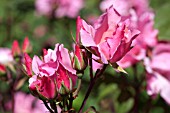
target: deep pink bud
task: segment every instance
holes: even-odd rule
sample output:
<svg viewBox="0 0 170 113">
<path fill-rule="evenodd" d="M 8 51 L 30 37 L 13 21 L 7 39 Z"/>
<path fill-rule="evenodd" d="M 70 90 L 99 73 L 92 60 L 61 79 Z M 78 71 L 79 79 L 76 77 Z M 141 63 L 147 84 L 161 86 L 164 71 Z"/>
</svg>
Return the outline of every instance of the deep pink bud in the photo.
<svg viewBox="0 0 170 113">
<path fill-rule="evenodd" d="M 85 54 L 85 52 L 80 49 L 79 45 L 75 45 L 75 51 L 73 61 L 73 68 L 79 72 L 79 71 L 83 71 L 87 66 L 86 60 L 87 61 L 85 57 L 86 57 Z"/>
<path fill-rule="evenodd" d="M 27 37 L 25 37 L 22 47 L 22 51 L 23 53 L 26 52 L 26 53 L 30 52 L 32 48 L 30 44 L 29 38 Z"/>
<path fill-rule="evenodd" d="M 61 65 L 60 65 L 56 73 L 58 75 L 56 76 L 57 86 L 58 92 L 62 95 L 64 95 L 70 93 L 73 89 L 76 83 L 77 76 L 73 74 L 67 70 Z"/>
<path fill-rule="evenodd" d="M 13 56 L 17 56 L 21 54 L 21 51 L 17 40 L 15 40 L 13 41 L 12 50 L 12 54 Z"/>
<path fill-rule="evenodd" d="M 32 64 L 32 60 L 28 54 L 26 53 L 24 53 L 25 64 L 26 68 L 27 75 L 30 77 L 32 77 L 32 66 L 31 68 Z"/>
<path fill-rule="evenodd" d="M 32 93 L 36 96 L 38 96 L 42 97 L 46 99 L 52 99 L 56 97 L 56 86 L 54 80 L 50 79 L 50 78 L 45 76 L 38 78 L 36 77 L 38 76 L 32 76 L 34 77 L 30 78 L 29 83 L 30 83 L 29 88 Z"/>
<path fill-rule="evenodd" d="M 0 74 L 2 74 L 6 73 L 6 69 L 5 66 L 4 66 L 0 64 Z"/>
<path fill-rule="evenodd" d="M 80 28 L 81 30 L 82 24 L 82 18 L 81 20 L 80 16 L 77 17 L 76 26 L 76 43 L 80 44 L 79 43 L 80 39 L 79 38 Z"/>
</svg>

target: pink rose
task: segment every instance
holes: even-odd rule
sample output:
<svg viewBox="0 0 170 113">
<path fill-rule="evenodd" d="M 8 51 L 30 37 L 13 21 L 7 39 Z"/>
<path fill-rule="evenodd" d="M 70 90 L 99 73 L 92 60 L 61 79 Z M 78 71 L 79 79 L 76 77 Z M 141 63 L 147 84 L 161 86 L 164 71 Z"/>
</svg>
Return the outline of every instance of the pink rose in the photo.
<svg viewBox="0 0 170 113">
<path fill-rule="evenodd" d="M 89 25 L 83 20 L 81 20 L 82 24 L 82 27 L 80 31 L 80 36 L 82 45 L 89 49 L 90 51 L 98 57 L 100 57 L 99 58 L 95 60 L 99 60 L 106 64 L 110 62 L 110 63 L 114 63 L 118 61 L 130 50 L 132 41 L 138 36 L 139 32 L 138 30 L 129 28 L 130 22 L 129 24 L 129 20 L 124 20 L 126 21 L 121 20 L 121 17 L 116 10 L 112 7 L 111 7 L 102 15 L 101 15 L 94 25 L 94 26 Z"/>
<path fill-rule="evenodd" d="M 44 113 L 48 112 L 48 111 L 42 101 L 37 99 L 31 95 L 30 94 L 26 94 L 22 92 L 18 92 L 14 94 L 14 101 L 15 99 L 14 108 L 14 113 Z M 12 103 L 11 101 L 7 103 L 6 106 L 9 110 L 12 109 Z"/>
<path fill-rule="evenodd" d="M 56 98 L 55 97 L 57 93 L 63 94 L 68 93 L 71 91 L 72 91 L 76 84 L 76 78 L 77 80 L 76 72 L 73 68 L 71 62 L 70 56 L 68 51 L 67 49 L 63 47 L 63 45 L 56 44 L 55 48 L 54 50 L 48 49 L 48 51 L 44 50 L 44 55 L 42 61 L 38 56 L 34 56 L 32 61 L 29 56 L 25 54 L 25 61 L 26 71 L 28 76 L 31 77 L 29 81 L 29 87 L 32 92 L 36 95 L 40 95 L 48 99 L 52 98 Z M 30 75 L 30 72 L 31 74 L 33 70 L 34 75 Z M 31 69 L 29 68 L 32 67 Z"/>
<path fill-rule="evenodd" d="M 0 48 L 0 64 L 5 66 L 13 62 L 14 61 L 11 49 L 7 48 Z"/>
<path fill-rule="evenodd" d="M 78 14 L 81 8 L 83 8 L 83 0 L 36 0 L 35 4 L 37 11 L 40 15 L 52 16 L 53 14 L 56 17 L 60 18 L 66 16 L 71 18 L 75 18 Z"/>
<path fill-rule="evenodd" d="M 170 92 L 170 60 L 169 62 L 170 54 L 170 43 L 159 43 L 154 49 L 152 52 L 152 55 L 150 59 L 148 58 L 145 59 L 145 63 L 147 72 L 147 93 L 152 96 L 154 96 L 158 94 L 169 104 L 170 104 L 170 96 L 169 98 Z"/>
<path fill-rule="evenodd" d="M 145 58 L 146 54 L 146 50 L 151 47 L 151 48 L 155 46 L 157 43 L 157 38 L 158 30 L 154 29 L 154 14 L 151 10 L 148 4 L 148 0 L 138 0 L 140 1 L 132 0 L 103 0 L 101 4 L 101 8 L 102 10 L 105 9 L 110 6 L 113 5 L 114 8 L 121 14 L 123 19 L 127 19 L 128 18 L 130 19 L 130 23 L 129 27 L 132 29 L 137 29 L 141 32 L 138 37 L 134 40 L 132 45 L 135 47 L 123 57 L 118 63 L 121 67 L 126 68 L 134 64 L 135 64 Z"/>
</svg>

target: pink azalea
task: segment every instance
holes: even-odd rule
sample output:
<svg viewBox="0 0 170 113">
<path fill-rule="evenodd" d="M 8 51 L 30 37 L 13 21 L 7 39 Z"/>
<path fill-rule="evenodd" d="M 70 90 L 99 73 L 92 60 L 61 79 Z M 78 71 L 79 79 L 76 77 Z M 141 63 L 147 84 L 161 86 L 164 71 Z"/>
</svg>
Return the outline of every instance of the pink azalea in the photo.
<svg viewBox="0 0 170 113">
<path fill-rule="evenodd" d="M 48 99 L 53 98 L 55 98 L 56 94 L 59 93 L 61 94 L 70 92 L 75 87 L 76 83 L 77 75 L 76 77 L 76 72 L 73 68 L 72 66 L 70 57 L 69 52 L 66 48 L 63 47 L 63 45 L 56 44 L 55 48 L 54 50 L 48 49 L 48 51 L 44 49 L 44 53 L 43 60 L 41 60 L 38 56 L 34 56 L 32 61 L 31 63 L 30 57 L 27 56 L 29 55 L 25 55 L 25 61 L 26 69 L 28 76 L 31 77 L 29 81 L 29 87 L 32 92 L 36 95 L 40 95 Z M 29 75 L 30 74 L 30 70 L 33 71 L 34 75 Z M 29 67 L 31 66 L 32 68 L 30 69 Z M 31 65 L 32 63 L 32 67 Z"/>
<path fill-rule="evenodd" d="M 146 58 L 145 61 L 146 68 L 147 72 L 147 91 L 149 95 L 154 96 L 158 94 L 169 104 L 170 104 L 170 97 L 169 99 L 170 91 L 170 60 L 169 62 L 170 54 L 170 43 L 159 43 L 154 49 L 152 53 L 152 55 L 150 59 Z"/>
<path fill-rule="evenodd" d="M 101 15 L 94 25 L 94 26 L 89 25 L 83 20 L 79 21 L 82 22 L 82 28 L 80 31 L 80 36 L 82 45 L 89 49 L 89 50 L 97 56 L 100 57 L 96 60 L 101 60 L 102 62 L 107 64 L 108 62 L 113 63 L 120 60 L 130 49 L 131 48 L 131 44 L 132 42 L 139 33 L 139 31 L 138 30 L 129 28 L 130 22 L 129 24 L 129 20 L 124 20 L 126 21 L 121 20 L 121 17 L 116 10 L 112 7 L 111 7 L 102 15 Z"/>
<path fill-rule="evenodd" d="M 83 0 L 36 0 L 35 6 L 36 6 L 37 11 L 40 15 L 44 15 L 49 16 L 53 15 L 59 18 L 62 17 L 66 16 L 71 18 L 75 18 L 78 14 L 81 8 L 83 8 Z"/>
</svg>

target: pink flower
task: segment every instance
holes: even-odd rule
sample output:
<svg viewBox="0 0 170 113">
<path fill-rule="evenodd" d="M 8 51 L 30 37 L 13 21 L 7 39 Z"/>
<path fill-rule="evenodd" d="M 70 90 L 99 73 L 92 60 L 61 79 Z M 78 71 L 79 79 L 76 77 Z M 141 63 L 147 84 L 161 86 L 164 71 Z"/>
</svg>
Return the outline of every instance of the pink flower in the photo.
<svg viewBox="0 0 170 113">
<path fill-rule="evenodd" d="M 0 64 L 4 66 L 6 66 L 14 61 L 12 54 L 12 53 L 11 49 L 7 48 L 0 48 Z"/>
<path fill-rule="evenodd" d="M 48 111 L 42 101 L 37 99 L 31 95 L 30 94 L 26 94 L 22 92 L 17 92 L 16 94 L 15 92 L 14 99 L 15 100 L 14 107 L 14 113 L 47 113 Z M 12 109 L 12 102 L 10 101 L 11 102 L 7 103 L 6 107 L 9 109 Z"/>
<path fill-rule="evenodd" d="M 81 8 L 83 8 L 83 0 L 71 0 L 73 1 L 67 0 L 36 0 L 35 7 L 36 5 L 37 12 L 41 15 L 51 16 L 54 15 L 56 17 L 60 18 L 66 16 L 71 18 L 75 18 L 78 14 Z"/>
<path fill-rule="evenodd" d="M 31 51 L 32 47 L 31 45 L 28 37 L 25 37 L 25 38 L 22 45 L 22 51 L 23 53 L 27 52 L 27 53 Z"/>
<path fill-rule="evenodd" d="M 170 92 L 170 60 L 169 62 L 170 54 L 170 43 L 159 43 L 154 49 L 152 53 L 152 55 L 150 59 L 146 58 L 145 61 L 146 68 L 147 72 L 147 91 L 149 95 L 154 96 L 158 94 L 169 104 L 170 104 L 170 96 L 169 98 Z"/>
<path fill-rule="evenodd" d="M 87 64 L 87 58 L 85 58 L 86 56 L 86 54 L 84 50 L 80 48 L 80 39 L 79 35 L 82 24 L 81 22 L 81 18 L 78 16 L 76 24 L 77 24 L 76 27 L 77 25 L 76 34 L 76 43 L 74 47 L 75 51 L 74 49 L 74 53 L 72 57 L 73 57 L 72 60 L 73 62 L 72 65 L 73 63 L 73 67 L 76 71 L 77 70 L 78 73 L 84 71 L 87 66 L 86 62 Z"/>
<path fill-rule="evenodd" d="M 76 78 L 77 80 L 76 72 L 73 68 L 71 62 L 70 56 L 68 51 L 67 49 L 63 47 L 63 45 L 56 44 L 55 48 L 54 50 L 48 49 L 48 51 L 44 49 L 44 55 L 42 61 L 38 56 L 34 56 L 32 62 L 31 61 L 30 57 L 27 55 L 25 55 L 25 60 L 26 70 L 29 77 L 31 77 L 29 81 L 29 87 L 32 92 L 36 95 L 40 95 L 46 98 L 47 99 L 55 98 L 56 94 L 58 93 L 63 94 L 68 93 L 71 91 L 72 91 L 76 84 Z M 30 74 L 33 70 L 34 75 L 30 75 Z M 32 67 L 30 70 L 30 66 Z"/>
<path fill-rule="evenodd" d="M 99 57 L 97 60 L 99 60 L 106 64 L 109 62 L 112 63 L 114 63 L 118 61 L 130 50 L 132 41 L 134 40 L 137 35 L 138 37 L 139 32 L 138 30 L 129 28 L 130 22 L 129 24 L 129 20 L 124 20 L 126 21 L 121 20 L 121 17 L 116 10 L 112 7 L 110 7 L 103 15 L 99 17 L 99 18 L 94 25 L 94 27 L 89 25 L 83 20 L 82 21 L 82 28 L 80 31 L 80 36 L 82 45 L 89 49 L 92 53 Z"/>
<path fill-rule="evenodd" d="M 18 41 L 16 40 L 14 40 L 12 46 L 12 54 L 13 56 L 17 56 L 21 54 L 21 52 Z"/>
<path fill-rule="evenodd" d="M 149 5 L 148 0 L 103 0 L 100 5 L 100 9 L 103 11 L 104 11 L 108 8 L 113 5 L 114 8 L 123 16 L 129 16 L 130 13 L 131 15 L 131 11 L 134 10 L 137 12 L 137 15 L 140 15 L 145 12 L 149 10 L 150 10 Z"/>
<path fill-rule="evenodd" d="M 145 58 L 146 54 L 146 49 L 154 47 L 157 43 L 157 38 L 158 30 L 154 29 L 154 15 L 150 8 L 149 9 L 148 0 L 137 0 L 139 1 L 133 0 L 103 0 L 101 4 L 101 9 L 103 10 L 112 5 L 122 16 L 123 19 L 127 19 L 128 18 L 130 19 L 130 23 L 129 27 L 132 29 L 137 29 L 141 31 L 141 32 L 138 37 L 134 40 L 132 45 L 135 47 L 123 57 L 118 63 L 121 67 L 126 68 L 134 64 L 135 64 Z"/>
<path fill-rule="evenodd" d="M 34 76 L 30 78 L 29 81 L 29 85 L 30 83 L 29 87 L 30 91 L 36 96 L 45 97 L 45 99 L 51 99 L 55 98 L 57 94 L 56 90 L 56 86 L 54 80 L 50 79 L 50 77 L 42 76 L 44 77 L 39 78 L 36 76 Z"/>
<path fill-rule="evenodd" d="M 113 5 L 113 6 L 120 14 L 120 15 L 124 16 L 128 16 L 130 12 L 129 11 L 132 7 L 132 2 L 130 0 L 126 1 L 128 0 L 103 0 L 100 5 L 100 8 L 103 12 L 108 8 Z"/>
</svg>

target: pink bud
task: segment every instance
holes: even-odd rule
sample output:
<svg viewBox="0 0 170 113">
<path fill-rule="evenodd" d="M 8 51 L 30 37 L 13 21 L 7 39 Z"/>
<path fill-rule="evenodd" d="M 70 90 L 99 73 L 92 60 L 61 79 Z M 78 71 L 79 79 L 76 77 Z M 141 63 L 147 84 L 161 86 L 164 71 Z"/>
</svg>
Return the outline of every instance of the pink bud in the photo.
<svg viewBox="0 0 170 113">
<path fill-rule="evenodd" d="M 25 63 L 27 75 L 30 77 L 32 77 L 32 66 L 31 68 L 32 64 L 32 60 L 28 54 L 26 53 L 24 53 Z"/>
<path fill-rule="evenodd" d="M 80 44 L 79 43 L 79 39 L 80 41 L 79 36 L 80 30 L 82 26 L 82 18 L 81 20 L 80 16 L 77 17 L 76 26 L 76 43 Z"/>
<path fill-rule="evenodd" d="M 35 95 L 39 94 L 37 95 L 41 97 L 42 97 L 46 99 L 51 99 L 55 98 L 56 94 L 56 87 L 54 81 L 48 77 L 43 76 L 43 77 L 38 78 L 35 76 L 31 78 L 30 78 L 29 82 L 30 84 L 29 88 L 31 92 Z"/>
<path fill-rule="evenodd" d="M 70 93 L 73 89 L 76 83 L 77 76 L 71 73 L 67 70 L 61 65 L 60 65 L 56 73 L 57 75 L 56 74 L 57 88 L 59 93 L 63 95 L 66 94 Z"/>
<path fill-rule="evenodd" d="M 17 56 L 21 54 L 21 51 L 17 40 L 15 40 L 13 41 L 12 50 L 12 54 L 13 56 Z"/>
<path fill-rule="evenodd" d="M 73 68 L 77 70 L 78 71 L 83 71 L 87 66 L 86 60 L 87 61 L 85 57 L 85 52 L 84 52 L 80 49 L 79 45 L 75 45 L 75 52 L 73 60 Z"/>
<path fill-rule="evenodd" d="M 28 37 L 25 37 L 22 47 L 22 51 L 23 53 L 26 52 L 27 52 L 27 53 L 31 51 L 32 48 L 31 47 Z"/>
<path fill-rule="evenodd" d="M 4 66 L 0 64 L 0 74 L 2 74 L 6 73 L 6 69 L 5 66 Z"/>
</svg>

